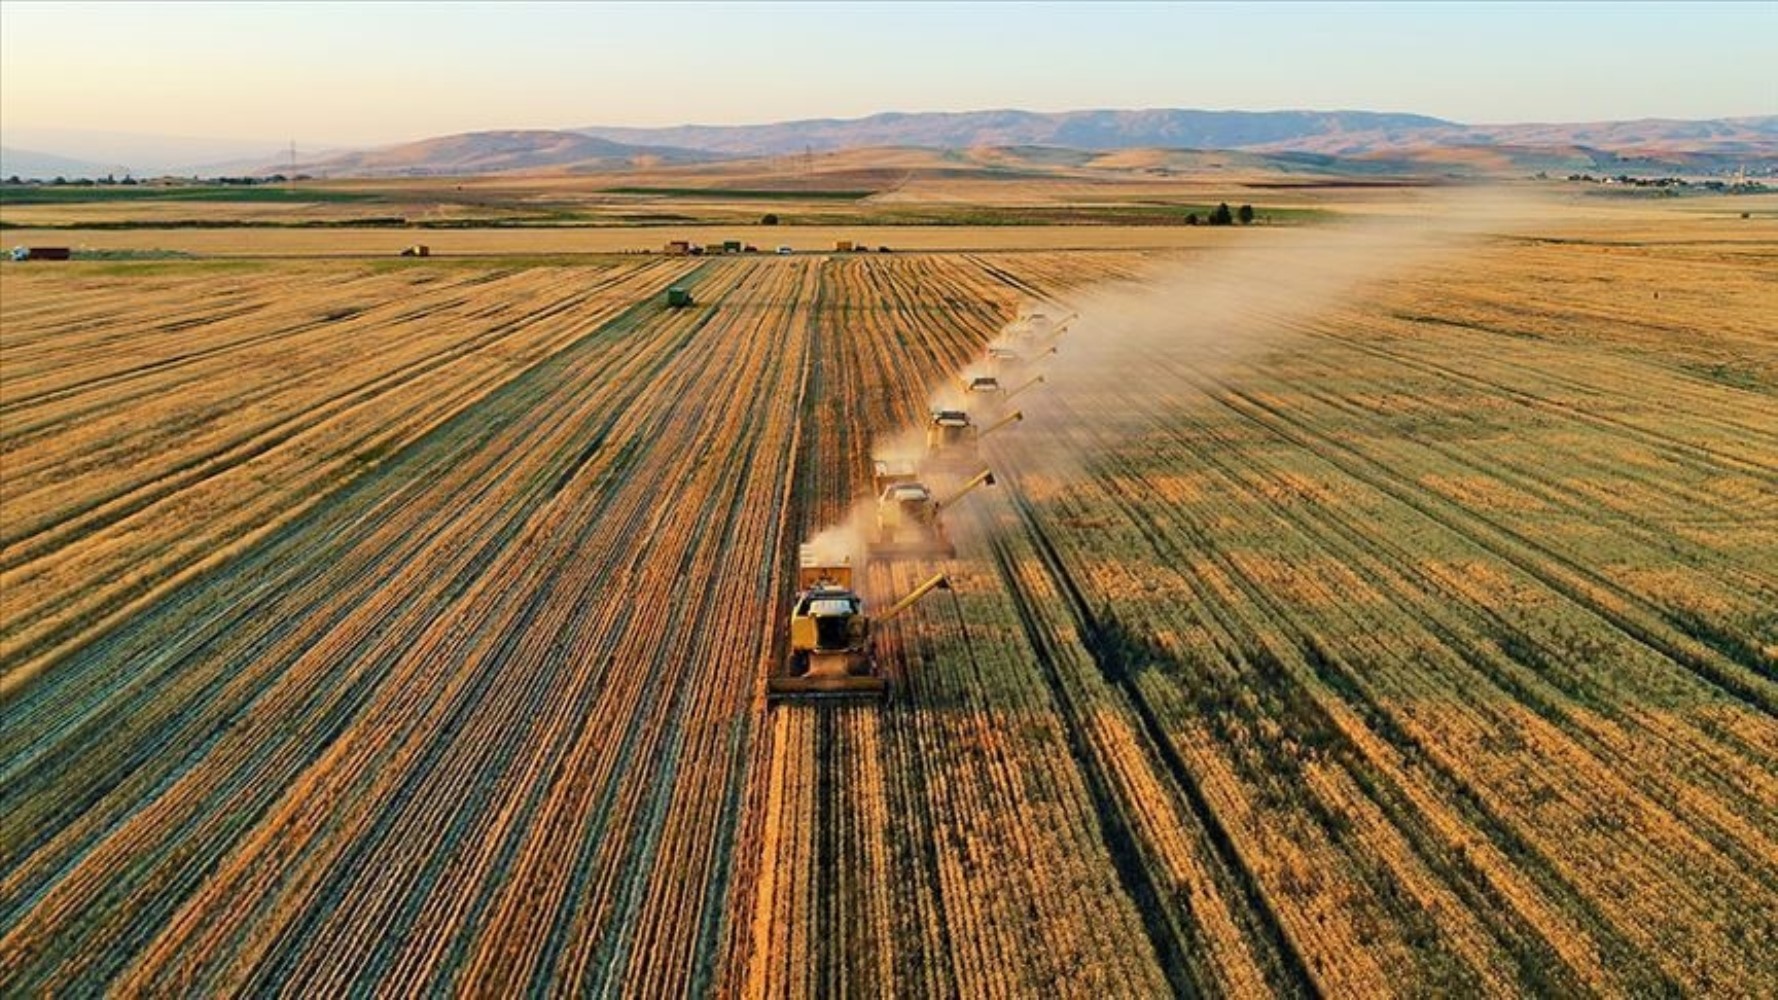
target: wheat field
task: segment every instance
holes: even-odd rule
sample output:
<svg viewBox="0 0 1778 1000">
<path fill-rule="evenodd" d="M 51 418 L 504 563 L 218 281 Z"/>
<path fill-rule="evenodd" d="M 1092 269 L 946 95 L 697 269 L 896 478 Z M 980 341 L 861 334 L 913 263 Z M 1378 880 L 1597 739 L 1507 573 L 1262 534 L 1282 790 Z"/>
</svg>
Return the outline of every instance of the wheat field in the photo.
<svg viewBox="0 0 1778 1000">
<path fill-rule="evenodd" d="M 372 231 L 88 231 L 80 240 L 252 258 L 4 266 L 0 289 L 0 994 L 476 993 L 1017 996 L 1567 994 L 1766 995 L 1778 985 L 1778 551 L 1778 227 L 1725 212 L 1574 209 L 1461 238 L 1397 267 L 1375 246 L 1291 233 L 1058 227 L 872 233 L 919 253 L 674 258 L 612 254 L 638 233 L 462 231 L 431 239 L 451 259 L 379 260 L 396 235 Z M 869 566 L 865 596 L 884 603 L 940 569 L 954 585 L 881 630 L 878 647 L 896 694 L 887 706 L 765 706 L 762 679 L 783 653 L 797 543 L 845 519 L 869 491 L 872 451 L 910 432 L 1020 310 L 1079 313 L 1014 426 L 982 443 L 998 482 L 953 510 L 957 558 Z M 800 230 L 782 240 L 813 251 L 853 231 Z M 668 285 L 692 288 L 693 308 L 665 308 Z"/>
</svg>

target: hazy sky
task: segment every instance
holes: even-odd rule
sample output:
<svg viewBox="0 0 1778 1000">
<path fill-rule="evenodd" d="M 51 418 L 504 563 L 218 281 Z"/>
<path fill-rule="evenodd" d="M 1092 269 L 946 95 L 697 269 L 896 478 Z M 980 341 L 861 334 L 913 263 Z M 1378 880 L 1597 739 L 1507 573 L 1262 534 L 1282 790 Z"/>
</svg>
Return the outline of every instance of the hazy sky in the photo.
<svg viewBox="0 0 1778 1000">
<path fill-rule="evenodd" d="M 1778 113 L 1778 3 L 1401 4 L 682 4 L 38 3 L 7 0 L 0 4 L 0 130 L 56 128 L 365 144 L 492 128 L 749 123 L 811 117 L 855 117 L 882 111 L 1163 107 L 1264 110 L 1296 108 L 1412 111 L 1474 123 L 1670 117 L 1691 118 Z"/>
</svg>

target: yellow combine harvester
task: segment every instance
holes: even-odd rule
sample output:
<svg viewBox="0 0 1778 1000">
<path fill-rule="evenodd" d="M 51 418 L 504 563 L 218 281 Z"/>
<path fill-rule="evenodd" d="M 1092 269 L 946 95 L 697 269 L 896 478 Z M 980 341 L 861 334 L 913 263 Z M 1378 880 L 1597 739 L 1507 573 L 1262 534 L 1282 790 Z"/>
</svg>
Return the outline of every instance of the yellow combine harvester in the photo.
<svg viewBox="0 0 1778 1000">
<path fill-rule="evenodd" d="M 799 555 L 798 594 L 791 610 L 789 655 L 781 670 L 767 678 L 767 702 L 887 698 L 890 685 L 874 658 L 872 627 L 895 618 L 934 589 L 949 589 L 949 579 L 942 573 L 928 579 L 879 616 L 867 616 L 863 599 L 853 590 L 853 570 L 849 559 L 821 559 L 806 545 Z"/>
<path fill-rule="evenodd" d="M 962 380 L 961 385 L 965 393 L 970 397 L 972 405 L 979 401 L 981 408 L 989 412 L 1000 412 L 1013 398 L 1036 385 L 1046 381 L 1046 376 L 1039 374 L 1027 380 L 1015 388 L 1008 389 L 999 377 L 991 375 L 977 375 Z"/>
<path fill-rule="evenodd" d="M 1059 348 L 1054 345 L 1034 351 L 1022 351 L 1008 342 L 1001 342 L 989 346 L 984 352 L 981 359 L 1001 374 L 1009 376 L 1022 372 L 1045 357 L 1059 352 Z"/>
<path fill-rule="evenodd" d="M 997 399 L 1006 391 L 997 376 L 978 375 L 963 380 L 962 384 L 964 391 L 973 397 L 988 401 Z"/>
<path fill-rule="evenodd" d="M 953 505 L 979 486 L 996 484 L 992 472 L 984 469 L 941 500 L 936 498 L 928 487 L 913 477 L 885 471 L 887 463 L 879 462 L 876 480 L 879 490 L 876 513 L 876 532 L 866 548 L 872 558 L 953 558 L 956 553 L 955 545 L 948 538 L 941 515 L 943 509 Z"/>
<path fill-rule="evenodd" d="M 974 424 L 968 412 L 963 410 L 944 409 L 933 411 L 927 428 L 926 445 L 926 459 L 929 464 L 954 469 L 958 466 L 974 464 L 978 459 L 980 438 L 1023 419 L 1023 413 L 1015 411 L 983 429 Z"/>
<path fill-rule="evenodd" d="M 1015 340 L 1029 347 L 1038 348 L 1052 343 L 1060 338 L 1077 314 L 1071 313 L 1060 321 L 1055 321 L 1041 311 L 1033 311 L 1021 319 L 1013 328 Z"/>
</svg>

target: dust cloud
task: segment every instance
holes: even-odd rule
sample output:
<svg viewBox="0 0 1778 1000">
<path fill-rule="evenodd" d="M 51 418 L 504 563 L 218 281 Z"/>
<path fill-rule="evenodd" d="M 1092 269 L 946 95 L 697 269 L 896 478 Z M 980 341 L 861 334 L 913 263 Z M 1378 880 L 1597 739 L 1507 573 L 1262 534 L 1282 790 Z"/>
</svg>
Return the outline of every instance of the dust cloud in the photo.
<svg viewBox="0 0 1778 1000">
<path fill-rule="evenodd" d="M 985 354 L 928 390 L 929 409 L 967 409 L 982 428 L 1015 409 L 1026 414 L 1023 423 L 984 440 L 981 466 L 1028 481 L 1079 476 L 1109 440 L 1123 441 L 1203 398 L 1196 386 L 1206 380 L 1238 384 L 1242 366 L 1262 361 L 1268 353 L 1302 347 L 1301 326 L 1332 307 L 1362 299 L 1371 283 L 1461 264 L 1462 252 L 1491 235 L 1520 231 L 1541 212 L 1538 203 L 1507 193 L 1472 190 L 1432 197 L 1405 211 L 1342 223 L 1285 229 L 1231 227 L 1224 239 L 1187 258 L 1157 265 L 1138 279 L 1090 287 L 1059 302 L 1029 302 L 989 345 L 1019 352 L 1018 361 L 992 361 Z M 841 523 L 824 528 L 808 542 L 820 557 L 862 566 L 875 519 L 874 496 L 856 502 Z M 873 459 L 920 461 L 924 454 L 924 427 L 913 427 L 873 441 Z M 967 377 L 992 374 L 1009 392 L 1042 375 L 1043 379 L 1005 406 L 996 406 L 964 391 Z M 954 476 L 923 472 L 923 482 L 941 495 L 977 470 Z M 1033 334 L 1033 313 L 1047 317 L 1052 329 Z M 953 538 L 975 519 L 948 519 Z"/>
<path fill-rule="evenodd" d="M 1139 279 L 1087 288 L 1059 303 L 1034 306 L 1054 317 L 1075 313 L 1053 354 L 1034 365 L 1047 379 L 1014 401 L 1028 419 L 994 444 L 995 458 L 1028 474 L 1073 477 L 1108 439 L 1122 441 L 1203 398 L 1197 385 L 1206 380 L 1238 385 L 1242 372 L 1278 351 L 1310 349 L 1303 325 L 1344 304 L 1362 300 L 1374 284 L 1462 265 L 1465 251 L 1494 236 L 1522 231 L 1541 214 L 1540 203 L 1511 192 L 1469 190 L 1429 198 L 1411 211 L 1332 224 L 1270 230 L 1231 228 L 1225 240 L 1186 259 L 1160 264 Z M 1017 346 L 1016 338 L 1005 335 L 999 341 Z"/>
<path fill-rule="evenodd" d="M 870 499 L 860 499 L 852 504 L 843 520 L 820 530 L 804 543 L 806 553 L 823 565 L 850 565 L 861 575 L 870 528 L 874 521 L 874 505 Z"/>
</svg>

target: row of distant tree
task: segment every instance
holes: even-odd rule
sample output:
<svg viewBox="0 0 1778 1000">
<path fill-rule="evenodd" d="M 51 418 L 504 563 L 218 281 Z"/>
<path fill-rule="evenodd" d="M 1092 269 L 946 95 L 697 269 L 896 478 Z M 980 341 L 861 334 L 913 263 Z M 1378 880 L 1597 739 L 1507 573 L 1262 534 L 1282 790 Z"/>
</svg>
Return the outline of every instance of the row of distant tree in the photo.
<svg viewBox="0 0 1778 1000">
<path fill-rule="evenodd" d="M 97 178 L 78 177 L 73 179 L 58 175 L 51 179 L 25 178 L 15 174 L 5 178 L 3 184 L 14 186 L 84 187 L 192 184 L 200 183 L 222 185 L 250 186 L 311 180 L 311 175 L 299 174 L 292 177 L 281 174 L 273 174 L 261 177 L 252 176 L 199 178 L 195 177 L 186 178 L 164 177 L 151 180 L 139 179 L 129 175 L 119 178 L 112 174 Z"/>
<path fill-rule="evenodd" d="M 1213 226 L 1231 225 L 1237 222 L 1243 225 L 1252 224 L 1256 213 L 1250 204 L 1244 204 L 1233 211 L 1227 203 L 1221 203 L 1206 216 L 1201 218 L 1197 212 L 1188 213 L 1184 220 L 1187 225 L 1194 226 L 1205 224 Z M 761 224 L 769 226 L 779 224 L 778 215 L 769 213 L 761 218 Z"/>
<path fill-rule="evenodd" d="M 1193 226 L 1203 224 L 1214 226 L 1230 225 L 1238 222 L 1243 225 L 1252 223 L 1256 214 L 1250 204 L 1244 204 L 1232 211 L 1228 203 L 1220 203 L 1217 208 L 1211 211 L 1206 218 L 1201 219 L 1197 213 L 1188 213 L 1185 219 L 1186 224 Z"/>
<path fill-rule="evenodd" d="M 28 185 L 61 187 L 68 186 L 90 187 L 95 186 L 133 186 L 150 183 L 127 175 L 120 179 L 110 174 L 100 178 L 89 178 L 83 177 L 71 179 L 60 175 L 48 180 L 37 178 L 23 178 L 15 174 L 5 178 L 4 183 L 10 186 L 24 186 Z"/>
<path fill-rule="evenodd" d="M 1572 173 L 1565 177 L 1565 181 L 1587 183 L 1663 189 L 1699 188 L 1715 192 L 1744 193 L 1763 193 L 1770 188 L 1761 182 L 1742 179 L 1730 181 L 1715 179 L 1695 181 L 1675 176 L 1667 176 L 1647 178 L 1621 174 L 1614 176 L 1595 176 L 1589 173 Z"/>
</svg>

